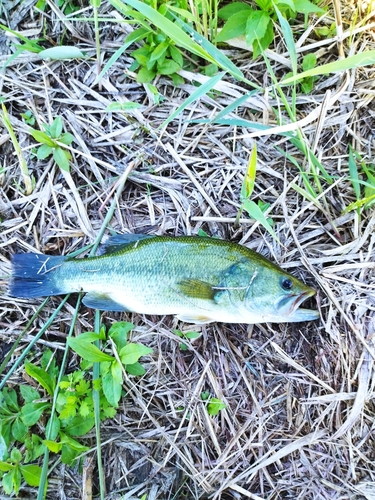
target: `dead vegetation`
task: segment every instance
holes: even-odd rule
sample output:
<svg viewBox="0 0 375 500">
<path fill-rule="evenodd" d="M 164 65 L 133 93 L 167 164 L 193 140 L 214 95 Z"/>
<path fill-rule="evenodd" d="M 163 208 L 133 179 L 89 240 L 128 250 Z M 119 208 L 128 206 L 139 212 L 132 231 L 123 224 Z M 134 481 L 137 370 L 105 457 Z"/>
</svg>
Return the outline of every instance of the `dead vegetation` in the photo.
<svg viewBox="0 0 375 500">
<path fill-rule="evenodd" d="M 42 37 L 45 22 L 48 39 L 77 45 L 91 57 L 82 61 L 42 61 L 36 54 L 26 53 L 13 60 L 0 75 L 0 91 L 35 185 L 31 194 L 25 195 L 18 161 L 5 127 L 0 129 L 1 186 L 0 191 L 0 268 L 2 291 L 0 298 L 0 337 L 3 353 L 18 337 L 41 301 L 15 300 L 6 294 L 12 253 L 38 251 L 64 255 L 93 242 L 115 195 L 118 179 L 130 164 L 132 171 L 119 197 L 111 226 L 115 231 L 160 234 L 196 234 L 200 227 L 211 235 L 237 241 L 264 254 L 315 287 L 322 321 L 300 324 L 246 326 L 217 324 L 199 327 L 202 336 L 183 352 L 172 330 L 178 325 L 173 318 L 104 313 L 101 320 L 107 325 L 125 316 L 136 325 L 132 338 L 154 348 L 146 364 L 147 374 L 141 379 L 129 377 L 117 416 L 102 425 L 102 447 L 108 499 L 137 499 L 147 492 L 147 499 L 330 499 L 375 498 L 374 445 L 374 286 L 374 209 L 343 212 L 355 197 L 348 169 L 348 144 L 360 153 L 367 165 L 374 159 L 374 68 L 369 67 L 318 79 L 311 94 L 298 96 L 299 121 L 310 115 L 311 121 L 301 123 L 304 135 L 334 182 L 326 184 L 318 204 L 303 198 L 293 186 L 304 187 L 299 170 L 279 152 L 281 148 L 307 168 L 303 155 L 283 136 L 254 134 L 246 128 L 195 122 L 213 116 L 245 91 L 229 77 L 218 85 L 218 90 L 195 102 L 165 128 L 157 128 L 196 88 L 205 77 L 184 70 L 185 83 L 176 89 L 168 79 L 159 78 L 155 83 L 162 100 L 158 105 L 148 87 L 137 83 L 126 70 L 131 61 L 126 52 L 97 85 L 92 85 L 97 75 L 94 40 L 91 23 L 70 23 L 52 2 L 46 15 L 34 10 L 35 0 L 3 3 L 0 21 L 31 38 Z M 73 134 L 71 174 L 62 172 L 52 160 L 38 161 L 32 151 L 36 144 L 20 114 L 28 110 L 36 117 L 35 129 L 59 116 L 63 118 L 65 131 Z M 234 226 L 244 172 L 255 140 L 258 148 L 258 171 L 253 199 L 271 203 L 269 211 L 282 246 L 245 214 L 238 228 Z M 85 440 L 92 449 L 87 455 L 83 474 L 51 459 L 48 498 L 79 499 L 92 480 L 96 492 L 95 435 Z M 355 6 L 342 6 L 344 28 L 343 49 L 357 52 L 374 49 L 373 18 L 360 14 L 352 32 L 349 21 Z M 64 349 L 75 298 L 68 302 L 31 355 L 36 361 L 47 344 L 58 354 Z M 237 112 L 241 118 L 273 125 L 279 102 L 265 94 L 245 102 Z M 272 84 L 264 64 L 245 51 L 233 48 L 226 52 L 251 80 L 265 88 Z M 124 26 L 101 23 L 102 59 L 106 61 L 124 39 Z M 319 65 L 337 58 L 336 42 L 317 41 L 312 30 L 300 47 L 316 44 Z M 13 362 L 60 302 L 58 297 L 51 300 L 12 356 Z M 228 405 L 217 417 L 210 417 L 200 395 L 205 390 Z M 93 313 L 82 307 L 76 332 L 93 330 Z M 138 110 L 110 113 L 105 110 L 111 102 L 140 102 Z M 12 37 L 1 33 L 2 64 L 14 51 Z M 289 71 L 276 56 L 271 62 L 276 75 Z M 25 375 L 21 367 L 9 380 L 13 387 L 23 382 Z M 288 58 L 281 41 L 272 50 L 281 57 Z M 111 6 L 103 2 L 100 15 L 113 14 Z M 35 491 L 23 488 L 24 498 L 35 498 Z M 91 16 L 91 9 L 84 6 L 80 16 Z M 192 329 L 190 325 L 178 324 L 185 332 Z"/>
</svg>

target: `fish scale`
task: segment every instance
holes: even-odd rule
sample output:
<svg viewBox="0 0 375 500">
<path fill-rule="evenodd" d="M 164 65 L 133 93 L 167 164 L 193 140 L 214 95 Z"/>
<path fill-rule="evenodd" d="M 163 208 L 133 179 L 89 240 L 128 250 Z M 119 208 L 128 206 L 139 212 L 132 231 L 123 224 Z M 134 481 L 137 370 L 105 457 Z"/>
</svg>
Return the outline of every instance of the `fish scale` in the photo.
<svg viewBox="0 0 375 500">
<path fill-rule="evenodd" d="M 216 321 L 238 323 L 248 323 L 302 321 L 319 318 L 318 312 L 300 308 L 300 304 L 308 297 L 314 295 L 315 291 L 258 253 L 238 244 L 213 238 L 188 236 L 177 237 L 140 235 L 117 235 L 109 239 L 101 256 L 83 259 L 39 254 L 16 254 L 12 260 L 13 274 L 10 284 L 10 295 L 26 298 L 80 292 L 86 292 L 83 302 L 87 306 L 104 310 L 129 311 L 145 314 L 174 314 L 184 321 L 202 323 Z"/>
</svg>

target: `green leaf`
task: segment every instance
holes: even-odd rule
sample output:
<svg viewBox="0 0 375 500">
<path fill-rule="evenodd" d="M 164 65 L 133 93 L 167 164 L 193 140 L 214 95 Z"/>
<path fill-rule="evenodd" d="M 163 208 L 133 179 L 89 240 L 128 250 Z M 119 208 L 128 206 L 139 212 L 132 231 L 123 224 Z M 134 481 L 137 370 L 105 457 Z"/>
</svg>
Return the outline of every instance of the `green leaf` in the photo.
<svg viewBox="0 0 375 500">
<path fill-rule="evenodd" d="M 218 413 L 222 410 L 226 408 L 226 405 L 219 399 L 215 398 L 211 398 L 209 404 L 208 402 L 207 410 L 209 414 L 209 415 L 214 416 L 218 415 Z"/>
<path fill-rule="evenodd" d="M 43 160 L 45 159 L 53 153 L 53 148 L 50 146 L 46 144 L 42 144 L 37 150 L 37 157 L 39 160 Z"/>
<path fill-rule="evenodd" d="M 77 47 L 73 46 L 58 46 L 43 50 L 39 52 L 39 56 L 43 59 L 59 60 L 68 59 L 82 59 L 86 58 L 85 54 Z"/>
<path fill-rule="evenodd" d="M 258 205 L 254 201 L 250 200 L 243 200 L 243 208 L 247 211 L 251 218 L 253 218 L 259 222 L 277 241 L 279 241 L 276 234 L 269 223 L 266 217 Z"/>
<path fill-rule="evenodd" d="M 67 339 L 68 346 L 85 360 L 93 362 L 110 361 L 114 361 L 115 358 L 99 350 L 96 346 L 89 342 L 85 339 L 81 339 L 84 335 L 74 338 L 72 337 Z"/>
<path fill-rule="evenodd" d="M 156 75 L 156 71 L 154 70 L 149 70 L 145 67 L 144 67 L 142 68 L 141 68 L 137 75 L 137 82 L 140 83 L 147 83 L 152 82 Z"/>
<path fill-rule="evenodd" d="M 262 52 L 266 50 L 274 39 L 274 35 L 273 24 L 274 23 L 270 22 L 267 27 L 266 33 L 265 34 L 261 40 L 254 40 L 253 45 L 253 59 L 254 59 L 259 56 Z"/>
<path fill-rule="evenodd" d="M 254 144 L 254 147 L 250 156 L 246 173 L 245 174 L 244 179 L 242 184 L 240 198 L 242 202 L 250 197 L 253 191 L 255 184 L 256 173 L 257 159 L 257 151 L 256 144 Z"/>
<path fill-rule="evenodd" d="M 35 140 L 43 144 L 45 144 L 53 148 L 56 147 L 56 143 L 44 132 L 31 128 L 28 130 Z"/>
<path fill-rule="evenodd" d="M 294 0 L 294 2 L 295 10 L 300 13 L 306 14 L 315 13 L 325 13 L 325 10 L 312 3 L 308 0 Z"/>
<path fill-rule="evenodd" d="M 0 461 L 0 471 L 5 472 L 7 472 L 13 469 L 14 469 L 14 465 L 3 461 Z"/>
<path fill-rule="evenodd" d="M 113 406 L 113 407 L 117 407 L 121 396 L 122 388 L 122 371 L 121 374 L 121 382 L 113 377 L 112 373 L 110 372 L 103 376 L 102 381 L 102 386 L 103 392 L 109 404 Z M 121 371 L 121 366 L 117 363 L 120 369 Z"/>
<path fill-rule="evenodd" d="M 247 18 L 255 11 L 250 10 L 246 11 L 242 11 L 235 14 L 230 17 L 216 37 L 216 42 L 223 42 L 237 37 L 242 35 L 246 32 Z"/>
<path fill-rule="evenodd" d="M 41 416 L 45 410 L 51 406 L 50 403 L 28 403 L 23 406 L 21 412 L 21 416 L 23 423 L 29 427 L 33 425 L 38 422 Z"/>
<path fill-rule="evenodd" d="M 145 368 L 138 362 L 131 364 L 127 364 L 125 368 L 127 373 L 134 376 L 143 376 L 146 372 Z"/>
<path fill-rule="evenodd" d="M 69 161 L 71 158 L 71 156 L 69 152 L 59 147 L 56 147 L 53 153 L 53 158 L 57 165 L 63 170 L 67 172 L 70 170 Z"/>
<path fill-rule="evenodd" d="M 40 395 L 38 391 L 32 387 L 28 385 L 21 384 L 19 387 L 21 395 L 27 404 L 28 403 L 32 402 L 36 399 L 40 399 Z"/>
<path fill-rule="evenodd" d="M 0 432 L 0 461 L 2 460 L 6 460 L 8 457 L 8 447 L 3 435 Z M 1 427 L 0 429 L 1 431 Z M 1 465 L 1 461 L 0 463 Z"/>
<path fill-rule="evenodd" d="M 63 125 L 62 118 L 59 116 L 57 116 L 53 121 L 53 122 L 49 128 L 49 131 L 53 139 L 56 139 L 60 137 L 62 133 Z"/>
<path fill-rule="evenodd" d="M 31 465 L 20 465 L 20 470 L 23 477 L 27 484 L 31 486 L 39 486 L 42 470 L 39 466 L 30 464 Z"/>
<path fill-rule="evenodd" d="M 240 2 L 233 2 L 229 4 L 218 10 L 218 17 L 223 20 L 227 20 L 232 16 L 238 13 L 242 12 L 243 16 L 244 14 L 243 10 L 244 11 L 252 11 L 253 9 L 247 4 Z"/>
<path fill-rule="evenodd" d="M 13 491 L 13 478 L 14 470 L 11 470 L 2 477 L 2 485 L 5 493 L 10 495 Z M 18 493 L 16 492 L 15 492 L 16 494 Z"/>
<path fill-rule="evenodd" d="M 75 139 L 73 135 L 69 133 L 63 133 L 58 139 L 59 142 L 64 144 L 68 146 L 72 143 Z"/>
<path fill-rule="evenodd" d="M 293 33 L 290 26 L 288 22 L 275 5 L 275 8 L 282 31 L 289 55 L 291 63 L 293 75 L 297 73 L 297 53 Z"/>
<path fill-rule="evenodd" d="M 177 63 L 180 68 L 183 66 L 183 57 L 180 50 L 176 47 L 173 45 L 169 45 L 169 52 L 172 59 Z"/>
<path fill-rule="evenodd" d="M 45 444 L 50 451 L 54 453 L 58 453 L 61 451 L 62 447 L 62 443 L 60 443 L 50 440 L 43 440 L 43 444 Z"/>
<path fill-rule="evenodd" d="M 126 345 L 129 332 L 134 328 L 134 324 L 127 322 L 115 322 L 110 328 L 108 332 L 108 337 L 112 339 L 116 345 L 118 352 Z"/>
<path fill-rule="evenodd" d="M 19 463 L 22 459 L 22 454 L 18 448 L 13 448 L 11 452 L 11 456 L 10 458 L 13 463 Z"/>
<path fill-rule="evenodd" d="M 134 102 L 115 102 L 110 104 L 106 107 L 106 111 L 108 112 L 123 111 L 127 111 L 135 109 L 141 107 L 141 104 Z"/>
<path fill-rule="evenodd" d="M 144 344 L 129 343 L 124 347 L 120 350 L 119 355 L 122 363 L 126 365 L 129 364 L 133 364 L 137 362 L 139 358 L 145 355 L 149 354 L 153 352 L 153 350 L 143 345 Z"/>
<path fill-rule="evenodd" d="M 63 429 L 72 436 L 82 436 L 86 434 L 94 427 L 95 423 L 94 416 L 88 417 L 84 419 L 79 415 L 75 416 L 77 417 L 72 418 L 69 422 Z"/>
<path fill-rule="evenodd" d="M 16 418 L 12 426 L 12 435 L 14 439 L 20 442 L 24 442 L 24 440 L 28 430 L 28 428 L 23 422 L 20 418 Z"/>
<path fill-rule="evenodd" d="M 53 395 L 54 390 L 55 386 L 55 382 L 51 378 L 49 374 L 39 367 L 30 363 L 30 362 L 25 361 L 25 369 L 26 373 L 34 379 L 46 390 L 49 395 Z"/>
<path fill-rule="evenodd" d="M 163 63 L 159 64 L 158 62 L 157 67 L 157 72 L 162 75 L 170 75 L 179 71 L 181 68 L 176 62 L 170 59 L 166 59 Z"/>
<path fill-rule="evenodd" d="M 164 59 L 164 58 L 169 47 L 169 42 L 165 41 L 156 46 L 156 47 L 153 51 L 150 56 L 150 61 L 159 61 L 160 59 Z"/>
<path fill-rule="evenodd" d="M 269 23 L 272 22 L 270 17 L 266 12 L 259 10 L 253 12 L 248 16 L 246 26 L 246 42 L 248 45 L 252 45 L 254 41 L 259 41 L 263 38 L 266 33 L 267 29 Z"/>
<path fill-rule="evenodd" d="M 1 394 L 7 406 L 13 411 L 19 412 L 20 408 L 17 399 L 17 395 L 15 390 L 13 389 L 4 388 Z"/>
<path fill-rule="evenodd" d="M 302 62 L 302 67 L 303 71 L 307 71 L 315 67 L 316 65 L 317 59 L 316 54 L 312 53 L 305 55 Z"/>
<path fill-rule="evenodd" d="M 315 67 L 307 71 L 303 71 L 303 72 L 286 79 L 281 83 L 285 84 L 289 84 L 302 79 L 313 76 L 345 71 L 364 66 L 375 64 L 375 50 L 361 52 L 349 57 L 335 61 L 330 63 Z"/>
</svg>

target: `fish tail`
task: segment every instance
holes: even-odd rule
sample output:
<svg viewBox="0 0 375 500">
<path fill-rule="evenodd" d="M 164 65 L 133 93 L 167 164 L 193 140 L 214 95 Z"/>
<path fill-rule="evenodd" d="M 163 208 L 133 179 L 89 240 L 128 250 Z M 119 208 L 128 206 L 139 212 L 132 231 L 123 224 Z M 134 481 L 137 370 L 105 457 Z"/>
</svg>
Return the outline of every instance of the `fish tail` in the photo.
<svg viewBox="0 0 375 500">
<path fill-rule="evenodd" d="M 22 298 L 27 298 L 56 295 L 66 293 L 62 285 L 61 279 L 57 279 L 58 277 L 56 272 L 64 262 L 66 258 L 62 256 L 52 256 L 41 254 L 33 254 L 25 253 L 23 254 L 15 254 L 12 259 L 12 271 L 11 280 L 9 286 L 9 292 L 11 296 Z"/>
</svg>

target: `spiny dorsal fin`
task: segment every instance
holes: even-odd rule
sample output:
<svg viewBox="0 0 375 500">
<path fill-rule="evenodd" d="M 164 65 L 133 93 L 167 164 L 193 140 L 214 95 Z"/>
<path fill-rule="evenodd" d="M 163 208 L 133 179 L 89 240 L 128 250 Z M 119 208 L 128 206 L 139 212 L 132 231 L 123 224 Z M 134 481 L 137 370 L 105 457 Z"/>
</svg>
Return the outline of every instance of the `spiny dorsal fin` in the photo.
<svg viewBox="0 0 375 500">
<path fill-rule="evenodd" d="M 120 251 L 122 248 L 135 243 L 144 239 L 151 238 L 153 237 L 153 235 L 137 234 L 120 234 L 109 237 L 107 241 L 101 245 L 100 250 L 100 255 L 107 254 L 111 254 Z"/>
</svg>

